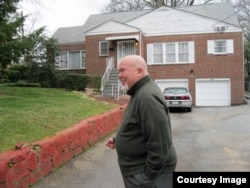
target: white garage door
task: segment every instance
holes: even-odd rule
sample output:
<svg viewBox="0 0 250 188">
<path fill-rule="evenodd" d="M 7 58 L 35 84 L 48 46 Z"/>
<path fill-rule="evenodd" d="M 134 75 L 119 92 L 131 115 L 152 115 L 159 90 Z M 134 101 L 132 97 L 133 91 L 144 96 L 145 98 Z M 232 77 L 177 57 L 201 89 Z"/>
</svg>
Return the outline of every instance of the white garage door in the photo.
<svg viewBox="0 0 250 188">
<path fill-rule="evenodd" d="M 196 79 L 196 106 L 231 106 L 231 94 L 230 79 Z"/>
<path fill-rule="evenodd" d="M 155 80 L 155 83 L 159 86 L 162 91 L 167 87 L 171 87 L 180 86 L 189 88 L 188 87 L 188 80 L 186 79 L 157 79 L 159 80 Z"/>
</svg>

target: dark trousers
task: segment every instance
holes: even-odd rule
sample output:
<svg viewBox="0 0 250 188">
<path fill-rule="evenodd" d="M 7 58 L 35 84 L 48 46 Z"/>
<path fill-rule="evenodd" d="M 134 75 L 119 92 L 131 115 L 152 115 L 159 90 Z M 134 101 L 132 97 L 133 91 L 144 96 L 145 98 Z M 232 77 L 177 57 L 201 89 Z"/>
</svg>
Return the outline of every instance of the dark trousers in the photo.
<svg viewBox="0 0 250 188">
<path fill-rule="evenodd" d="M 162 174 L 158 176 L 153 180 L 148 179 L 144 174 L 143 172 L 137 174 L 129 176 L 123 176 L 123 180 L 125 185 L 125 188 L 172 188 L 173 186 L 173 175 L 172 173 L 166 174 Z"/>
</svg>

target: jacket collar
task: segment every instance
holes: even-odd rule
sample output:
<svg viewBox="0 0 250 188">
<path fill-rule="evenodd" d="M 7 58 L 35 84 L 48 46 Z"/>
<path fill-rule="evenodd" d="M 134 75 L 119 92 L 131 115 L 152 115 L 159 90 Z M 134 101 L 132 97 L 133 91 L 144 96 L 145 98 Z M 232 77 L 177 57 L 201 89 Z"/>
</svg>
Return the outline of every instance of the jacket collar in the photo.
<svg viewBox="0 0 250 188">
<path fill-rule="evenodd" d="M 127 92 L 128 95 L 133 96 L 137 90 L 139 90 L 140 87 L 144 85 L 144 84 L 150 80 L 151 80 L 150 76 L 148 75 L 144 77 L 137 81 Z"/>
</svg>

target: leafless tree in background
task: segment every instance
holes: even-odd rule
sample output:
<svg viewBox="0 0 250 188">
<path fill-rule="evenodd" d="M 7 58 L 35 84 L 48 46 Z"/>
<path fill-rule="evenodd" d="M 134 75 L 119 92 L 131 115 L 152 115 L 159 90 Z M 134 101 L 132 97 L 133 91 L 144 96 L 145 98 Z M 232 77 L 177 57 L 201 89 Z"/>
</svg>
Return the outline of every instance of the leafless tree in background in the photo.
<svg viewBox="0 0 250 188">
<path fill-rule="evenodd" d="M 244 34 L 244 48 L 245 66 L 245 74 L 246 72 L 245 79 L 246 83 L 248 83 L 246 89 L 247 87 L 249 92 L 250 91 L 250 87 L 249 89 L 250 83 L 250 0 L 238 0 L 235 6 L 235 7 L 240 25 Z"/>
<path fill-rule="evenodd" d="M 238 0 L 235 6 L 235 7 L 237 14 L 239 22 L 240 25 L 243 31 L 245 39 L 250 42 L 250 0 Z"/>
<path fill-rule="evenodd" d="M 33 32 L 33 31 L 37 29 L 37 24 L 38 26 L 42 19 L 42 9 L 47 8 L 45 7 L 44 7 L 41 1 L 42 0 L 21 0 L 19 4 L 19 9 L 22 15 L 26 17 L 25 22 L 24 28 L 23 29 L 25 34 L 29 34 Z M 24 11 L 24 7 L 28 7 L 27 6 L 29 7 L 29 12 Z"/>
<path fill-rule="evenodd" d="M 187 6 L 191 6 L 198 2 L 198 4 L 206 4 L 214 1 L 212 0 L 111 0 L 109 4 L 105 7 L 105 12 L 114 12 L 127 11 L 136 10 L 151 9 L 158 8 L 162 6 L 173 7 Z"/>
</svg>

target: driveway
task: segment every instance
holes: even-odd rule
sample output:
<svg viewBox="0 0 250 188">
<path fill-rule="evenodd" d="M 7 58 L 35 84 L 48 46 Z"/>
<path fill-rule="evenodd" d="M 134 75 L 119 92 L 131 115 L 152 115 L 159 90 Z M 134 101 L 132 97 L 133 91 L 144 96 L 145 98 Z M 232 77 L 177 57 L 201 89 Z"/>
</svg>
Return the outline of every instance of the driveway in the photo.
<svg viewBox="0 0 250 188">
<path fill-rule="evenodd" d="M 244 105 L 228 107 L 207 107 L 193 108 L 193 112 L 189 113 L 173 112 L 171 113 L 173 132 L 174 143 L 175 143 L 178 155 L 177 171 L 250 171 L 250 148 L 249 150 L 250 142 L 250 103 Z"/>
<path fill-rule="evenodd" d="M 170 115 L 172 123 L 173 137 L 178 156 L 177 171 L 250 171 L 250 151 L 249 147 L 250 143 L 250 100 L 246 105 L 227 107 L 194 107 L 192 113 L 171 111 Z M 122 188 L 123 184 L 117 162 L 117 158 L 115 150 L 111 150 L 104 146 L 106 138 L 70 161 L 59 169 L 43 179 L 32 187 L 37 188 L 69 188 Z M 109 136 L 113 136 L 114 133 Z"/>
</svg>

